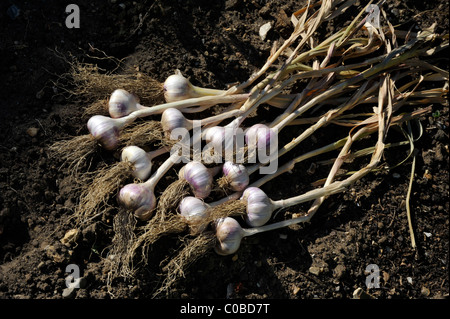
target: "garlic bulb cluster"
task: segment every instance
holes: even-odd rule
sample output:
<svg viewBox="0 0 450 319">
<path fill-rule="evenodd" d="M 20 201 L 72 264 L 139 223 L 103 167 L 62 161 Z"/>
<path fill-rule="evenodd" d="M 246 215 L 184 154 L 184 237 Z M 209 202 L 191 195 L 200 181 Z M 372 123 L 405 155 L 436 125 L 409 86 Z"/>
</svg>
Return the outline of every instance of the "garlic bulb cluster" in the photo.
<svg viewBox="0 0 450 319">
<path fill-rule="evenodd" d="M 206 227 L 206 224 L 201 223 L 201 221 L 207 219 L 208 215 L 207 211 L 208 205 L 198 198 L 189 196 L 183 199 L 180 203 L 178 208 L 181 215 L 187 220 L 188 224 L 191 224 L 191 228 L 193 227 L 192 231 L 196 233 L 202 232 Z M 198 224 L 203 225 L 199 227 L 192 226 L 192 224 Z"/>
<path fill-rule="evenodd" d="M 93 115 L 88 121 L 87 125 L 88 129 L 91 134 L 101 145 L 101 146 L 107 150 L 112 150 L 117 148 L 119 141 L 120 126 L 118 124 L 115 119 L 100 115 Z"/>
<path fill-rule="evenodd" d="M 233 254 L 239 249 L 242 238 L 245 236 L 245 232 L 236 220 L 230 217 L 217 219 L 215 229 L 216 227 L 216 233 L 217 243 L 214 249 L 216 253 L 223 256 Z"/>
<path fill-rule="evenodd" d="M 137 178 L 141 180 L 146 180 L 149 176 L 152 168 L 152 164 L 149 154 L 139 147 L 135 146 L 127 146 L 122 150 L 121 157 L 121 161 L 125 162 L 126 161 L 130 162 L 133 166 L 133 170 L 132 175 Z"/>
<path fill-rule="evenodd" d="M 245 219 L 247 224 L 252 227 L 256 227 L 261 226 L 268 222 L 271 217 L 272 213 L 274 209 L 271 199 L 259 188 L 255 187 L 248 187 L 244 192 L 240 200 L 246 203 L 246 213 Z"/>
<path fill-rule="evenodd" d="M 142 220 L 145 220 L 149 218 L 152 210 L 156 207 L 156 199 L 154 194 L 152 190 L 143 183 L 134 183 L 125 185 L 119 192 L 118 196 L 118 200 L 121 205 L 128 210 L 134 211 L 135 216 Z"/>
<path fill-rule="evenodd" d="M 227 160 L 223 165 L 222 170 L 223 174 L 226 179 L 228 186 L 233 190 L 239 192 L 244 190 L 248 185 L 250 179 L 247 170 L 244 165 L 240 164 L 236 164 Z"/>
<path fill-rule="evenodd" d="M 206 198 L 210 194 L 212 189 L 213 177 L 209 169 L 200 162 L 192 161 L 187 164 L 180 170 L 179 175 L 179 179 L 185 179 L 191 186 L 193 190 L 195 197 L 202 198 Z"/>
<path fill-rule="evenodd" d="M 134 94 L 130 93 L 123 89 L 116 89 L 111 95 L 108 102 L 108 107 L 109 113 L 112 118 L 118 118 L 123 117 L 143 107 L 139 103 L 138 98 Z"/>
</svg>

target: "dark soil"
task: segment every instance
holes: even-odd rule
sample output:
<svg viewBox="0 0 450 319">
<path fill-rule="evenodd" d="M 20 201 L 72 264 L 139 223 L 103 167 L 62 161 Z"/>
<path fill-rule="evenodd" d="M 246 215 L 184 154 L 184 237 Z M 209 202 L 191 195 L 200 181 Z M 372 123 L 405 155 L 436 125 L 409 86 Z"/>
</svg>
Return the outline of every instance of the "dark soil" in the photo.
<svg viewBox="0 0 450 319">
<path fill-rule="evenodd" d="M 244 81 L 265 62 L 274 41 L 287 38 L 292 30 L 290 16 L 304 3 L 290 0 L 274 1 L 245 0 L 209 1 L 76 1 L 81 13 L 81 28 L 68 30 L 65 25 L 67 1 L 29 1 L 16 0 L 0 2 L 1 117 L 0 131 L 0 298 L 22 298 L 43 299 L 63 298 L 69 264 L 77 264 L 85 280 L 83 288 L 75 290 L 74 298 L 150 298 L 162 280 L 160 262 L 175 252 L 179 243 L 175 236 L 162 239 L 153 249 L 149 265 L 130 280 L 115 279 L 108 293 L 106 258 L 113 233 L 112 224 L 113 216 L 104 216 L 83 231 L 75 245 L 66 246 L 60 241 L 73 225 L 70 220 L 79 196 L 65 165 L 49 158 L 48 146 L 63 138 L 87 133 L 83 109 L 89 102 L 70 97 L 53 83 L 69 70 L 69 65 L 59 56 L 74 56 L 80 61 L 96 63 L 108 71 L 115 67 L 106 60 L 93 59 L 89 56 L 101 56 L 100 51 L 119 59 L 126 58 L 127 64 L 161 82 L 177 68 L 196 85 L 225 89 L 229 83 Z M 368 175 L 346 192 L 328 199 L 309 224 L 248 237 L 234 256 L 222 257 L 212 253 L 199 260 L 169 292 L 168 298 L 324 299 L 351 298 L 358 286 L 379 299 L 448 298 L 449 288 L 449 163 L 448 106 L 433 104 L 433 114 L 422 118 L 424 133 L 415 146 L 418 151 L 411 201 L 417 249 L 411 247 L 405 204 L 411 169 L 411 158 L 396 169 Z M 437 33 L 448 32 L 448 1 L 391 1 L 384 4 L 391 23 L 405 30 L 418 30 L 437 22 Z M 316 176 L 304 175 L 311 162 L 295 168 L 292 174 L 274 180 L 263 188 L 274 199 L 290 197 L 308 189 L 317 176 L 325 176 L 328 167 L 321 167 Z M 366 289 L 366 266 L 377 264 L 381 275 L 380 288 Z M 408 152 L 407 147 L 397 152 L 387 152 L 386 161 L 397 164 Z M 258 34 L 259 26 L 269 21 L 274 24 L 263 42 Z M 6 12 L 13 3 L 21 10 L 15 20 Z M 288 215 L 304 211 L 309 207 L 299 205 L 284 212 Z M 322 31 L 326 36 L 342 25 L 330 24 Z M 349 22 L 355 13 L 350 11 L 340 22 Z M 448 70 L 447 61 L 441 59 L 440 67 Z M 317 135 L 315 140 L 326 137 Z"/>
</svg>

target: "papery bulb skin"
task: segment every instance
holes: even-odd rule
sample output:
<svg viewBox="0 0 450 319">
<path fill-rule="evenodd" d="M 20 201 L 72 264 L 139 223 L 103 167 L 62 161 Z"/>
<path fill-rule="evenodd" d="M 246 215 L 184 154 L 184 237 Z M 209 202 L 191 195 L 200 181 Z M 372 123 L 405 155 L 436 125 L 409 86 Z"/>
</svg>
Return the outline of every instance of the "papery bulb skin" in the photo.
<svg viewBox="0 0 450 319">
<path fill-rule="evenodd" d="M 148 215 L 148 212 L 154 209 L 156 205 L 156 199 L 154 193 L 142 184 L 134 183 L 136 184 L 128 184 L 123 187 L 119 192 L 118 196 L 118 200 L 121 205 L 128 210 L 134 211 L 135 216 L 140 217 Z"/>
<path fill-rule="evenodd" d="M 200 162 L 192 161 L 185 165 L 183 171 L 179 174 L 192 186 L 195 197 L 201 198 L 203 199 L 207 197 L 211 193 L 212 187 L 213 178 L 211 175 L 209 170 Z"/>
<path fill-rule="evenodd" d="M 166 102 L 173 102 L 195 97 L 195 93 L 192 85 L 189 80 L 179 73 L 170 76 L 166 79 L 163 85 L 164 95 Z"/>
<path fill-rule="evenodd" d="M 196 233 L 200 233 L 206 228 L 207 224 L 202 223 L 208 216 L 208 212 L 207 210 L 208 206 L 201 199 L 191 196 L 186 197 L 180 202 L 179 209 L 180 214 L 184 217 L 191 226 L 197 224 L 202 225 L 199 227 L 194 227 L 193 231 Z"/>
<path fill-rule="evenodd" d="M 100 115 L 93 115 L 88 121 L 87 126 L 89 131 L 94 138 L 99 142 L 101 146 L 107 150 L 113 150 L 117 148 L 119 141 L 119 135 L 120 131 L 116 124 L 114 120 L 108 117 Z"/>
<path fill-rule="evenodd" d="M 223 146 L 225 137 L 225 127 L 215 126 L 213 127 L 208 128 L 205 130 L 205 134 L 204 136 L 207 143 L 211 144 L 211 146 L 218 150 L 223 150 Z"/>
<path fill-rule="evenodd" d="M 260 189 L 256 187 L 248 187 L 244 192 L 240 200 L 246 203 L 246 209 L 247 213 L 245 219 L 247 224 L 252 227 L 258 227 L 263 225 L 267 223 L 270 219 L 272 215 L 273 210 L 273 206 L 271 201 L 269 197 Z"/>
<path fill-rule="evenodd" d="M 135 210 L 143 206 L 149 207 L 150 208 L 154 207 L 155 203 L 155 196 L 151 190 L 150 190 L 144 185 L 140 183 L 134 183 L 132 184 L 127 184 L 119 191 L 119 195 L 118 199 L 120 204 L 124 207 L 131 210 Z"/>
<path fill-rule="evenodd" d="M 173 108 L 168 108 L 162 113 L 161 120 L 161 124 L 164 131 L 165 132 L 170 135 L 170 134 L 174 129 L 181 128 L 188 128 L 189 124 L 188 122 L 182 113 L 182 112 L 177 109 Z"/>
<path fill-rule="evenodd" d="M 223 174 L 226 177 L 229 187 L 233 190 L 237 192 L 243 191 L 248 185 L 250 179 L 247 170 L 244 165 L 240 164 L 236 164 L 232 162 L 228 161 L 224 163 L 222 168 Z"/>
<path fill-rule="evenodd" d="M 235 253 L 239 249 L 241 241 L 244 235 L 244 231 L 236 220 L 230 217 L 219 219 L 216 223 L 216 233 L 217 243 L 214 249 L 217 254 L 224 256 L 229 255 Z"/>
<path fill-rule="evenodd" d="M 121 161 L 125 162 L 126 161 L 130 162 L 134 168 L 132 174 L 135 177 L 143 181 L 144 181 L 149 177 L 152 167 L 152 163 L 148 155 L 144 150 L 139 147 L 135 146 L 127 146 L 122 150 L 121 157 Z"/>
<path fill-rule="evenodd" d="M 108 107 L 109 113 L 112 118 L 118 118 L 123 117 L 137 110 L 138 110 L 138 102 L 139 102 L 137 98 L 134 94 L 130 93 L 123 89 L 116 89 L 111 95 L 108 102 Z"/>
<path fill-rule="evenodd" d="M 235 152 L 236 141 L 235 130 L 233 127 L 229 127 L 213 126 L 205 130 L 204 136 L 205 140 L 208 144 L 207 146 L 214 150 L 214 154 L 223 155 L 223 152 Z"/>
<path fill-rule="evenodd" d="M 277 149 L 278 144 L 277 135 L 274 130 L 267 126 L 263 124 L 255 124 L 248 129 L 245 134 L 245 141 L 249 148 L 249 150 L 255 150 L 259 152 L 265 152 L 265 154 L 271 153 Z"/>
</svg>

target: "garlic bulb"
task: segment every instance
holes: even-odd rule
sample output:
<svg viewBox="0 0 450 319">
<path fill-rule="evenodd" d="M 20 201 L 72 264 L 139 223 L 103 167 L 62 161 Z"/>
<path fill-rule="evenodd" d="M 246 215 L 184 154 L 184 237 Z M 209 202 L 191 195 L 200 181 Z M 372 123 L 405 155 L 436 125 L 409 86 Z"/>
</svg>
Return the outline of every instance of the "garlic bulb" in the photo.
<svg viewBox="0 0 450 319">
<path fill-rule="evenodd" d="M 219 147 L 223 148 L 223 144 L 225 137 L 225 127 L 215 126 L 213 127 L 207 128 L 204 132 L 204 137 L 206 142 L 211 144 L 214 148 L 219 148 Z"/>
<path fill-rule="evenodd" d="M 197 233 L 201 232 L 205 229 L 207 225 L 202 223 L 201 224 L 202 220 L 206 219 L 208 215 L 207 211 L 208 205 L 204 203 L 201 199 L 195 197 L 190 196 L 186 197 L 180 202 L 179 209 L 180 214 L 186 219 L 189 224 L 199 224 L 203 225 L 199 227 L 194 227 L 193 232 Z"/>
<path fill-rule="evenodd" d="M 118 196 L 118 200 L 121 205 L 127 209 L 134 211 L 135 216 L 141 219 L 148 219 L 142 216 L 148 216 L 151 211 L 156 207 L 156 199 L 154 194 L 152 190 L 144 184 L 140 184 L 128 184 L 123 187 L 119 192 Z"/>
<path fill-rule="evenodd" d="M 248 129 L 245 134 L 245 141 L 249 148 L 249 152 L 251 151 L 266 152 L 263 154 L 268 154 L 268 150 L 271 153 L 276 150 L 278 145 L 277 140 L 277 135 L 274 130 L 267 126 L 263 124 L 255 124 Z"/>
<path fill-rule="evenodd" d="M 170 108 L 165 110 L 162 114 L 161 119 L 161 124 L 164 131 L 168 134 L 169 134 L 175 129 L 179 128 L 183 128 L 190 129 L 191 126 L 189 122 L 179 110 L 174 108 Z"/>
<path fill-rule="evenodd" d="M 256 187 L 248 187 L 244 192 L 241 198 L 246 204 L 246 209 L 247 213 L 245 219 L 247 224 L 252 227 L 256 227 L 264 225 L 271 217 L 272 213 L 274 209 L 271 199 L 260 189 Z"/>
<path fill-rule="evenodd" d="M 216 253 L 223 256 L 233 254 L 239 249 L 241 241 L 245 234 L 243 230 L 239 224 L 236 220 L 230 217 L 225 217 L 227 218 L 222 218 L 216 221 L 216 237 L 218 241 L 214 249 Z"/>
<path fill-rule="evenodd" d="M 294 218 L 258 227 L 243 229 L 237 221 L 230 217 L 228 217 L 216 220 L 215 226 L 217 242 L 215 248 L 216 253 L 223 256 L 233 254 L 239 249 L 242 239 L 242 238 L 255 235 L 261 233 L 278 229 L 300 223 L 310 222 L 310 216 L 302 216 L 300 217 Z"/>
<path fill-rule="evenodd" d="M 224 163 L 222 170 L 225 177 L 231 189 L 238 192 L 242 191 L 248 186 L 249 182 L 249 175 L 244 165 L 240 164 L 236 164 L 232 162 L 228 161 Z"/>
<path fill-rule="evenodd" d="M 135 146 L 127 146 L 122 150 L 121 157 L 121 161 L 127 161 L 131 163 L 134 167 L 132 174 L 135 177 L 141 180 L 146 180 L 150 174 L 152 167 L 152 163 L 150 158 L 144 150 L 139 147 Z"/>
<path fill-rule="evenodd" d="M 141 108 L 139 102 L 137 98 L 134 94 L 130 93 L 123 89 L 116 89 L 111 95 L 108 102 L 108 107 L 109 113 L 112 118 L 119 118 L 127 115 Z"/>
<path fill-rule="evenodd" d="M 164 95 L 166 102 L 173 102 L 189 98 L 195 96 L 194 89 L 191 83 L 180 73 L 175 73 L 177 74 L 170 75 L 165 81 L 163 85 Z"/>
<path fill-rule="evenodd" d="M 163 85 L 164 95 L 166 102 L 173 102 L 191 98 L 206 96 L 222 95 L 226 91 L 221 90 L 205 88 L 199 87 L 192 85 L 188 79 L 183 76 L 178 69 L 175 74 L 172 75 L 167 78 Z"/>
<path fill-rule="evenodd" d="M 211 193 L 212 187 L 213 178 L 209 169 L 204 166 L 201 162 L 193 161 L 185 165 L 179 173 L 179 177 L 184 179 L 192 186 L 195 197 L 201 198 L 205 198 Z"/>
<path fill-rule="evenodd" d="M 93 137 L 101 144 L 104 149 L 111 150 L 117 148 L 119 140 L 120 126 L 118 126 L 115 120 L 105 116 L 100 115 L 96 115 L 91 117 L 88 121 L 87 125 L 88 129 Z"/>
<path fill-rule="evenodd" d="M 216 152 L 222 155 L 222 152 L 233 152 L 235 148 L 236 142 L 236 136 L 235 134 L 236 130 L 232 125 L 228 125 L 223 127 L 219 126 L 215 126 L 208 128 L 204 131 L 204 138 L 209 147 L 215 148 Z"/>
</svg>

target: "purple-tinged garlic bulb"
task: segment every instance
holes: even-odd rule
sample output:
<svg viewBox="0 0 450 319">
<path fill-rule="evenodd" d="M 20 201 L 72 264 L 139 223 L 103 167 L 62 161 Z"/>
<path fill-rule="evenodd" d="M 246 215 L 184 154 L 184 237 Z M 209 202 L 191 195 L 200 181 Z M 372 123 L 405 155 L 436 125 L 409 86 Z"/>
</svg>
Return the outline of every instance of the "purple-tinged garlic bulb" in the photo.
<svg viewBox="0 0 450 319">
<path fill-rule="evenodd" d="M 93 137 L 99 142 L 101 146 L 107 150 L 113 150 L 117 148 L 119 141 L 120 127 L 115 120 L 105 116 L 100 115 L 96 115 L 91 117 L 88 121 L 87 125 L 88 129 Z"/>
<path fill-rule="evenodd" d="M 274 130 L 267 126 L 263 124 L 255 124 L 248 129 L 245 134 L 245 141 L 249 148 L 249 152 L 256 151 L 260 154 L 260 152 L 264 152 L 264 154 L 269 154 L 268 151 L 271 153 L 276 150 L 278 145 L 277 140 L 277 135 Z"/>
<path fill-rule="evenodd" d="M 141 148 L 136 146 L 127 146 L 122 150 L 121 157 L 121 161 L 125 162 L 126 161 L 130 162 L 134 168 L 132 172 L 132 175 L 137 178 L 144 181 L 149 177 L 152 168 L 152 164 L 151 159 L 148 153 Z"/>
<path fill-rule="evenodd" d="M 156 206 L 156 198 L 153 191 L 143 183 L 134 183 L 132 184 L 127 184 L 119 191 L 118 200 L 121 205 L 128 210 L 134 211 L 134 215 L 141 220 L 149 219 L 153 210 Z"/>
<path fill-rule="evenodd" d="M 213 178 L 210 170 L 200 162 L 193 161 L 188 163 L 180 170 L 179 174 L 179 178 L 184 179 L 190 184 L 193 190 L 195 197 L 204 199 L 210 194 L 212 190 L 212 186 Z"/>
<path fill-rule="evenodd" d="M 109 113 L 112 118 L 118 118 L 123 117 L 143 107 L 139 105 L 138 98 L 134 94 L 130 93 L 123 89 L 116 89 L 111 95 L 108 102 L 108 107 Z"/>
<path fill-rule="evenodd" d="M 194 229 L 191 230 L 195 233 L 200 233 L 206 228 L 207 224 L 201 222 L 208 217 L 208 205 L 198 198 L 192 196 L 188 196 L 183 199 L 180 203 L 179 208 L 180 213 Z M 202 225 L 198 227 L 191 225 Z"/>
<path fill-rule="evenodd" d="M 224 177 L 226 178 L 227 183 L 232 190 L 239 192 L 244 190 L 248 186 L 250 178 L 248 173 L 244 165 L 240 164 L 236 164 L 227 160 L 224 164 L 222 169 Z"/>
<path fill-rule="evenodd" d="M 252 227 L 256 227 L 261 226 L 267 223 L 270 219 L 274 210 L 273 205 L 271 200 L 260 188 L 254 187 L 248 187 L 244 192 L 240 200 L 246 203 L 246 213 L 245 219 L 247 224 Z"/>
<path fill-rule="evenodd" d="M 214 249 L 216 253 L 223 256 L 233 254 L 239 249 L 241 241 L 245 234 L 242 228 L 236 220 L 230 217 L 225 217 L 227 218 L 222 218 L 216 221 L 216 232 L 217 244 Z"/>
</svg>

